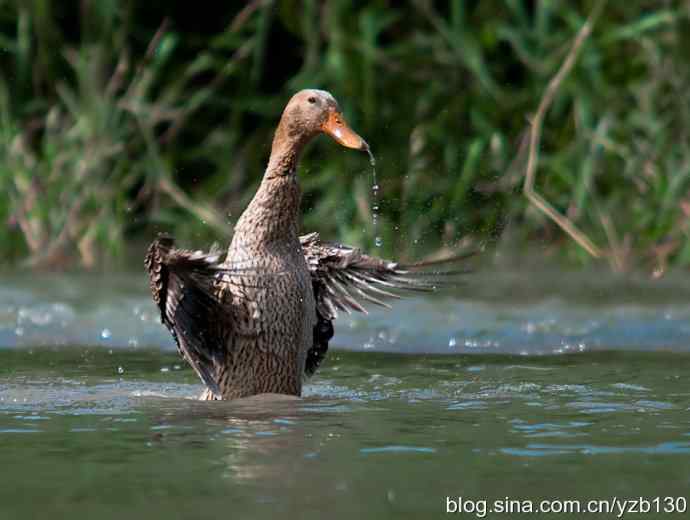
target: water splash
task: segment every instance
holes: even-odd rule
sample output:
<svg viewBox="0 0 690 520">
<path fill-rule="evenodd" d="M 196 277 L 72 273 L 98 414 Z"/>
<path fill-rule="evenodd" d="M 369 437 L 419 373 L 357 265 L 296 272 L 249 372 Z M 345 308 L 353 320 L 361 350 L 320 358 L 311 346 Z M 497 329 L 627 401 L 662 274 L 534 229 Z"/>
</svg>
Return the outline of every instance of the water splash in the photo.
<svg viewBox="0 0 690 520">
<path fill-rule="evenodd" d="M 526 355 L 560 354 L 630 349 L 648 351 L 666 350 L 690 353 L 690 282 L 681 277 L 668 279 L 662 286 L 650 281 L 626 281 L 624 285 L 616 278 L 600 278 L 594 286 L 589 272 L 570 273 L 565 279 L 560 271 L 540 273 L 541 278 L 509 269 L 496 272 L 479 270 L 471 292 L 458 292 L 438 301 L 416 298 L 396 302 L 395 311 L 366 318 L 353 315 L 338 332 L 338 344 L 345 349 L 366 350 L 366 345 L 380 351 L 404 353 L 480 353 Z M 98 283 L 98 290 L 94 290 L 94 276 L 84 274 L 54 274 L 6 275 L 0 287 L 0 344 L 2 348 L 31 350 L 36 347 L 98 347 L 116 354 L 119 348 L 144 349 L 152 347 L 175 351 L 175 344 L 167 329 L 158 322 L 158 313 L 142 274 L 112 273 Z M 529 302 L 517 297 L 496 298 L 497 294 L 522 294 L 529 283 Z M 630 303 L 630 291 L 640 295 L 640 303 Z M 183 367 L 163 363 L 173 371 Z M 386 339 L 379 337 L 382 330 L 386 332 Z M 596 317 L 591 311 L 596 304 Z"/>
<path fill-rule="evenodd" d="M 372 219 L 374 234 L 374 242 L 376 247 L 381 247 L 383 243 L 383 239 L 379 234 L 379 226 L 378 224 L 380 207 L 379 202 L 379 195 L 380 187 L 377 180 L 376 163 L 374 156 L 370 149 L 367 148 L 367 152 L 369 156 L 372 169 Z"/>
</svg>

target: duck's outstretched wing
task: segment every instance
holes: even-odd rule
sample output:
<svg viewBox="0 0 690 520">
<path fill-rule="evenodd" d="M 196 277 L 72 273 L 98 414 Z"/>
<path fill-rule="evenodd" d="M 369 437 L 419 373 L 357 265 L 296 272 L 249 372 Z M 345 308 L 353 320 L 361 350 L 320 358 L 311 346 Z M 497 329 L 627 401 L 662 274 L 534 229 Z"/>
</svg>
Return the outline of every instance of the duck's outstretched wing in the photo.
<svg viewBox="0 0 690 520">
<path fill-rule="evenodd" d="M 179 352 L 193 368 L 203 382 L 218 399 L 222 396 L 214 376 L 215 368 L 224 363 L 226 334 L 229 327 L 229 312 L 216 297 L 214 289 L 217 274 L 225 270 L 220 267 L 220 255 L 215 252 L 188 251 L 174 248 L 174 238 L 160 235 L 149 247 L 145 260 L 150 282 L 150 287 L 154 301 L 160 310 L 162 323 L 169 329 L 177 344 Z"/>
<path fill-rule="evenodd" d="M 410 264 L 402 264 L 367 255 L 358 249 L 338 244 L 321 242 L 317 233 L 299 237 L 310 272 L 316 297 L 317 309 L 325 319 L 336 319 L 340 310 L 349 314 L 353 311 L 368 313 L 365 307 L 367 303 L 390 308 L 387 299 L 399 299 L 407 292 L 431 292 L 444 286 L 450 285 L 450 277 L 467 272 L 463 270 L 431 269 L 443 264 L 455 264 L 475 253 L 470 253 L 440 260 Z"/>
<path fill-rule="evenodd" d="M 437 261 L 423 262 L 405 265 L 367 255 L 358 249 L 338 244 L 321 242 L 317 232 L 299 237 L 311 276 L 317 308 L 317 324 L 314 331 L 314 344 L 307 357 L 306 371 L 308 375 L 314 372 L 325 356 L 329 341 L 333 334 L 332 320 L 336 319 L 340 310 L 348 314 L 354 311 L 366 313 L 366 303 L 391 308 L 386 299 L 398 299 L 407 292 L 430 292 L 442 287 L 450 285 L 454 276 L 466 272 L 462 270 L 432 269 L 443 264 L 454 265 L 475 253 L 470 253 Z"/>
</svg>

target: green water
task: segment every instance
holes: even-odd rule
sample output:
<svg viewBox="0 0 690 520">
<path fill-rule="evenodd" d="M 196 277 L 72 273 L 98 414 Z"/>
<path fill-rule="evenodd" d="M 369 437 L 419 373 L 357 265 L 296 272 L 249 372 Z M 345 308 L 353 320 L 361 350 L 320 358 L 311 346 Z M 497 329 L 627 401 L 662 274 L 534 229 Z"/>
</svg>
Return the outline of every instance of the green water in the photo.
<svg viewBox="0 0 690 520">
<path fill-rule="evenodd" d="M 544 289 L 526 295 L 515 282 L 496 281 L 489 292 L 407 302 L 391 313 L 375 313 L 367 320 L 347 317 L 339 322 L 334 350 L 318 375 L 307 384 L 304 399 L 255 399 L 207 404 L 193 399 L 202 391 L 193 373 L 179 360 L 167 335 L 157 322 L 141 280 L 100 282 L 78 278 L 77 282 L 11 279 L 0 290 L 0 519 L 49 518 L 89 519 L 329 518 L 431 518 L 444 516 L 448 497 L 472 500 L 580 499 L 690 497 L 690 308 L 682 281 L 672 283 L 663 291 L 645 291 L 647 282 L 623 289 L 615 280 L 606 292 L 607 298 L 582 296 L 582 284 L 558 297 Z"/>
<path fill-rule="evenodd" d="M 603 353 L 542 358 L 410 356 L 338 353 L 308 388 L 305 400 L 202 403 L 190 399 L 201 390 L 188 369 L 163 371 L 179 362 L 174 355 L 152 351 L 120 351 L 110 354 L 98 349 L 59 349 L 0 352 L 2 472 L 0 494 L 2 518 L 39 518 L 49 513 L 51 518 L 273 518 L 279 513 L 288 518 L 343 518 L 426 517 L 444 514 L 446 495 L 477 499 L 510 498 L 579 498 L 688 496 L 690 476 L 689 354 Z"/>
</svg>

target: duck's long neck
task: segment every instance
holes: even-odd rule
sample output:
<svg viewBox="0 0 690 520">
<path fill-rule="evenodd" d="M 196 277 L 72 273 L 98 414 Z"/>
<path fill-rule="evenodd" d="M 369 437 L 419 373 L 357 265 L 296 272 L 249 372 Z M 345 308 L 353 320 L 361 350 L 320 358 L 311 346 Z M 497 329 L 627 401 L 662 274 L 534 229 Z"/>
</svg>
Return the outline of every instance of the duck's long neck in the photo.
<svg viewBox="0 0 690 520">
<path fill-rule="evenodd" d="M 271 244 L 293 244 L 297 242 L 299 229 L 301 193 L 296 174 L 297 163 L 302 150 L 310 138 L 291 131 L 290 127 L 282 119 L 274 138 L 269 163 L 260 186 L 251 202 L 241 216 L 236 225 L 232 244 L 236 247 L 259 247 Z"/>
</svg>

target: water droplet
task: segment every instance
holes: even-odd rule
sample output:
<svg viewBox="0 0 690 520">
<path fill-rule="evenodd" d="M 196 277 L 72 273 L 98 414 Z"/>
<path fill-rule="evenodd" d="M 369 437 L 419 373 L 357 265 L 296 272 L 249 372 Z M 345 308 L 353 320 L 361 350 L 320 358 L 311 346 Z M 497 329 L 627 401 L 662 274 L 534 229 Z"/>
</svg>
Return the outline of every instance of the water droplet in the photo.
<svg viewBox="0 0 690 520">
<path fill-rule="evenodd" d="M 366 149 L 368 150 L 366 150 L 369 156 L 370 160 L 370 165 L 375 168 L 376 162 L 373 154 L 369 148 Z"/>
<path fill-rule="evenodd" d="M 123 367 L 122 366 L 118 366 L 117 370 L 118 374 L 124 374 L 125 371 Z"/>
<path fill-rule="evenodd" d="M 102 339 L 104 339 L 106 340 L 111 338 L 112 337 L 112 333 L 110 329 L 106 328 L 102 330 L 100 335 Z"/>
<path fill-rule="evenodd" d="M 376 247 L 381 247 L 382 240 L 378 235 L 378 213 L 380 209 L 378 198 L 380 187 L 377 180 L 377 174 L 375 166 L 376 164 L 375 159 L 372 152 L 368 148 L 368 152 L 370 159 L 370 163 L 372 170 L 372 221 Z"/>
<path fill-rule="evenodd" d="M 457 341 L 455 337 L 451 337 L 449 340 L 448 346 L 449 348 L 453 348 L 456 347 Z"/>
</svg>

